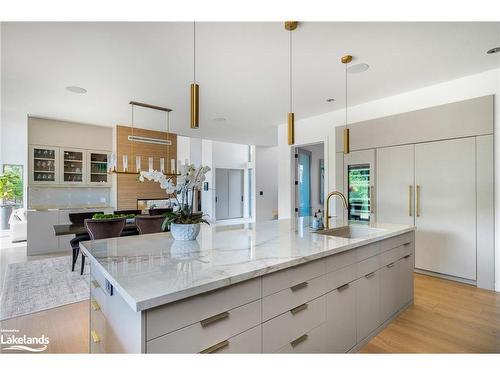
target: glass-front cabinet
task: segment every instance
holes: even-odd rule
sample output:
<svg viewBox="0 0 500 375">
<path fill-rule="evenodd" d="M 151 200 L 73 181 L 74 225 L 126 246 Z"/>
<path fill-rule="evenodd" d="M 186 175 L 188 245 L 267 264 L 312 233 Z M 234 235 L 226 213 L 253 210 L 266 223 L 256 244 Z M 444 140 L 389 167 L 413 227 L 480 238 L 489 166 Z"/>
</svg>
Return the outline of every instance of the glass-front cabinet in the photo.
<svg viewBox="0 0 500 375">
<path fill-rule="evenodd" d="M 109 156 L 108 153 L 101 151 L 88 151 L 88 157 L 90 169 L 88 175 L 88 184 L 95 185 L 108 185 L 110 180 L 110 176 L 107 171 L 108 167 L 108 160 Z"/>
<path fill-rule="evenodd" d="M 111 186 L 111 180 L 108 172 L 108 166 L 109 154 L 107 151 L 87 150 L 75 148 L 55 147 L 48 146 L 30 145 L 29 150 L 29 183 L 32 185 L 70 185 L 93 186 Z"/>
<path fill-rule="evenodd" d="M 84 150 L 61 148 L 60 150 L 60 154 L 62 157 L 62 161 L 60 162 L 61 168 L 61 184 L 84 184 L 86 181 L 86 164 L 85 157 L 86 155 Z"/>
<path fill-rule="evenodd" d="M 30 146 L 30 157 L 31 165 L 29 179 L 30 183 L 35 184 L 55 184 L 59 183 L 59 172 L 58 168 L 59 150 L 57 147 L 41 146 L 32 145 L 34 146 Z"/>
</svg>

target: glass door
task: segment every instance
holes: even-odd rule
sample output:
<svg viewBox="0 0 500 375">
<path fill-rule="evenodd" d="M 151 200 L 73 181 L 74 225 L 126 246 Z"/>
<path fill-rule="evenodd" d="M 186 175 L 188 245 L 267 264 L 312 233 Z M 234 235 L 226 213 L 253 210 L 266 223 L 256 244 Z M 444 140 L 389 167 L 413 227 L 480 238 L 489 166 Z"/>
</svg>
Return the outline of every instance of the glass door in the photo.
<svg viewBox="0 0 500 375">
<path fill-rule="evenodd" d="M 298 209 L 298 217 L 304 217 L 311 216 L 311 153 L 308 151 L 299 149 L 298 152 L 297 177 Z"/>
<path fill-rule="evenodd" d="M 34 184 L 57 184 L 58 182 L 57 164 L 58 160 L 58 149 L 45 146 L 30 146 L 31 162 L 30 182 Z"/>
<path fill-rule="evenodd" d="M 99 185 L 108 184 L 109 178 L 107 171 L 108 167 L 108 154 L 103 152 L 93 151 L 89 151 L 89 160 L 90 166 L 89 179 L 88 184 L 97 184 Z"/>
<path fill-rule="evenodd" d="M 71 149 L 61 149 L 63 159 L 62 162 L 62 179 L 61 183 L 68 184 L 84 184 L 84 171 L 85 173 L 84 156 L 85 154 L 83 150 Z"/>
</svg>

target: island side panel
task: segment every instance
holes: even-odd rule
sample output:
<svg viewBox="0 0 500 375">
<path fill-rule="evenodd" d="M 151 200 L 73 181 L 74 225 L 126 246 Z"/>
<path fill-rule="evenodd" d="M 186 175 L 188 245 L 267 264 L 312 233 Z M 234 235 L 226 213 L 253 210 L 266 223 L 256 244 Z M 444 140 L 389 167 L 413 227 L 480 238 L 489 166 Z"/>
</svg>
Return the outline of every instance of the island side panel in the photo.
<svg viewBox="0 0 500 375">
<path fill-rule="evenodd" d="M 118 291 L 106 279 L 95 264 L 95 260 L 90 262 L 91 272 L 91 285 L 90 308 L 91 313 L 90 348 L 91 353 L 145 353 L 145 311 L 136 312 L 128 305 Z"/>
</svg>

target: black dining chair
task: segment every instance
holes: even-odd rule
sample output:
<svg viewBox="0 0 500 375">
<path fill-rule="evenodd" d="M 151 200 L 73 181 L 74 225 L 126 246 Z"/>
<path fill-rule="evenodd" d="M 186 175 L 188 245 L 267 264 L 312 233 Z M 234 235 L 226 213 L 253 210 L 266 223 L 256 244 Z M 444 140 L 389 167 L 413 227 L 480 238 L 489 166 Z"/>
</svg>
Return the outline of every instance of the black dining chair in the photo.
<svg viewBox="0 0 500 375">
<path fill-rule="evenodd" d="M 118 210 L 113 212 L 115 213 L 113 214 L 118 215 L 132 215 L 130 214 L 137 215 L 141 215 L 142 211 L 140 210 Z"/>
<path fill-rule="evenodd" d="M 82 233 L 84 234 L 79 234 L 70 240 L 70 245 L 72 249 L 72 271 L 74 271 L 75 265 L 77 261 L 80 250 L 79 245 L 80 241 L 87 241 L 91 239 L 88 233 Z M 103 211 L 99 211 L 95 212 L 69 213 L 69 219 L 72 225 L 84 225 L 84 219 L 90 219 L 96 214 L 103 214 Z"/>
<path fill-rule="evenodd" d="M 163 215 L 166 213 L 172 212 L 174 210 L 171 208 L 150 208 L 149 211 L 149 215 L 154 216 L 159 215 Z"/>
<path fill-rule="evenodd" d="M 148 234 L 162 232 L 162 224 L 165 219 L 164 215 L 153 215 L 155 216 L 147 215 L 142 216 L 136 216 L 135 220 L 137 228 L 140 234 Z"/>
<path fill-rule="evenodd" d="M 85 227 L 89 235 L 91 240 L 105 239 L 108 238 L 119 237 L 126 223 L 126 218 L 113 218 L 111 219 L 86 219 L 84 222 Z M 83 275 L 85 261 L 85 257 L 82 252 L 81 275 Z"/>
</svg>

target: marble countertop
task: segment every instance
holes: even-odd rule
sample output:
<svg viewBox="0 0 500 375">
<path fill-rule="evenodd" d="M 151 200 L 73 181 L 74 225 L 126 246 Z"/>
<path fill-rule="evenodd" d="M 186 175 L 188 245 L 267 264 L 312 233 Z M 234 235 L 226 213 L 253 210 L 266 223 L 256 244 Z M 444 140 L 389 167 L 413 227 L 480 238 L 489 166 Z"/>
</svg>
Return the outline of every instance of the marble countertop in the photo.
<svg viewBox="0 0 500 375">
<path fill-rule="evenodd" d="M 92 266 L 98 268 L 134 311 L 140 311 L 223 287 L 313 260 L 331 255 L 386 238 L 412 231 L 415 227 L 406 225 L 374 224 L 369 226 L 384 230 L 363 238 L 351 239 L 328 236 L 310 232 L 309 228 L 296 225 L 290 220 L 276 220 L 264 222 L 222 226 L 212 226 L 202 225 L 202 229 L 196 241 L 175 241 L 169 233 L 163 233 L 81 242 L 79 247 L 91 258 Z"/>
</svg>

